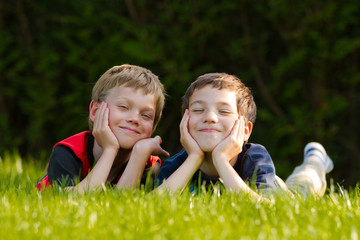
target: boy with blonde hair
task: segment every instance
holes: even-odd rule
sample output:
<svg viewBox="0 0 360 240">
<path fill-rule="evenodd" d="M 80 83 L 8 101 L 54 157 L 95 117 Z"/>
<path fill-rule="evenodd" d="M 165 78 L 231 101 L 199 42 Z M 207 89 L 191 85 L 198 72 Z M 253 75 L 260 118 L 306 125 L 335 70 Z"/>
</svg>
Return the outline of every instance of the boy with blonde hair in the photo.
<svg viewBox="0 0 360 240">
<path fill-rule="evenodd" d="M 120 66 L 115 66 L 106 71 L 99 79 L 93 87 L 89 115 L 89 125 L 90 131 L 85 131 L 70 137 L 56 144 L 53 149 L 47 169 L 47 175 L 36 185 L 39 190 L 55 184 L 64 184 L 69 189 L 74 189 L 81 191 L 99 188 L 106 183 L 110 183 L 120 188 L 129 188 L 137 186 L 142 176 L 144 171 L 157 172 L 160 166 L 160 158 L 150 154 L 169 156 L 167 152 L 160 147 L 161 140 L 160 136 L 151 137 L 161 117 L 165 97 L 164 88 L 157 76 L 147 69 L 137 66 L 125 64 Z"/>
<path fill-rule="evenodd" d="M 247 143 L 252 131 L 256 116 L 256 106 L 250 90 L 237 77 L 224 73 L 208 73 L 197 78 L 190 86 L 184 95 L 182 107 L 184 115 L 180 124 L 181 143 L 184 149 L 177 154 L 165 161 L 160 170 L 159 177 L 160 189 L 166 189 L 172 192 L 183 189 L 191 179 L 194 186 L 201 184 L 213 184 L 219 181 L 223 183 L 226 189 L 247 193 L 255 199 L 260 199 L 258 193 L 248 186 L 251 180 L 255 180 L 256 188 L 275 189 L 279 186 L 284 188 L 297 189 L 298 183 L 304 186 L 303 194 L 315 192 L 320 195 L 325 193 L 326 182 L 319 181 L 325 178 L 325 172 L 332 169 L 325 169 L 330 160 L 327 156 L 324 149 L 319 150 L 317 145 L 312 143 L 306 149 L 303 167 L 294 173 L 287 186 L 275 174 L 275 168 L 271 158 L 265 147 L 258 144 Z M 297 176 L 301 176 L 302 180 L 298 182 L 296 180 Z M 312 174 L 304 174 L 306 168 Z M 315 178 L 311 175 L 318 174 Z"/>
</svg>

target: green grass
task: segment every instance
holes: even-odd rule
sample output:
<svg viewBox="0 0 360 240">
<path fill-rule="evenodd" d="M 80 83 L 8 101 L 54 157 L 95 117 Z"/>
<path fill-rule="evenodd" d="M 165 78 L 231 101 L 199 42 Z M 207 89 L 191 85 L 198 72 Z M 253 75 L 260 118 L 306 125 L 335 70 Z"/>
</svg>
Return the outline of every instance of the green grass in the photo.
<svg viewBox="0 0 360 240">
<path fill-rule="evenodd" d="M 16 154 L 4 156 L 0 161 L 0 239 L 135 239 L 316 239 L 359 239 L 360 227 L 359 187 L 346 191 L 335 186 L 322 198 L 292 199 L 286 195 L 277 195 L 272 197 L 273 205 L 271 206 L 253 201 L 241 194 L 225 193 L 221 195 L 213 194 L 208 192 L 195 195 L 186 192 L 181 195 L 177 194 L 146 192 L 141 190 L 131 191 L 116 191 L 108 188 L 99 193 L 91 192 L 84 194 L 68 193 L 58 190 L 39 193 L 35 190 L 35 183 L 44 173 L 44 167 L 30 160 L 24 161 Z"/>
</svg>

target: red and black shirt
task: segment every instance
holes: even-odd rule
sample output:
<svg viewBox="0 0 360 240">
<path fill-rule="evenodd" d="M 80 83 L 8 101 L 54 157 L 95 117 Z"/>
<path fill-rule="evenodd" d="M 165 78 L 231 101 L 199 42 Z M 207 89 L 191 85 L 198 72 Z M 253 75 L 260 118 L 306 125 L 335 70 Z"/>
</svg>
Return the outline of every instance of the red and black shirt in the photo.
<svg viewBox="0 0 360 240">
<path fill-rule="evenodd" d="M 94 165 L 95 160 L 93 155 L 94 137 L 90 131 L 85 131 L 72 136 L 56 144 L 53 149 L 47 168 L 47 174 L 40 180 L 36 186 L 39 191 L 54 184 L 55 182 L 62 186 L 73 186 L 78 182 L 85 178 Z M 146 164 L 145 169 L 153 166 L 156 162 L 160 162 L 160 158 L 156 156 L 150 156 L 150 157 Z M 123 169 L 116 178 L 112 182 L 112 184 L 116 184 L 120 178 L 125 168 Z"/>
</svg>

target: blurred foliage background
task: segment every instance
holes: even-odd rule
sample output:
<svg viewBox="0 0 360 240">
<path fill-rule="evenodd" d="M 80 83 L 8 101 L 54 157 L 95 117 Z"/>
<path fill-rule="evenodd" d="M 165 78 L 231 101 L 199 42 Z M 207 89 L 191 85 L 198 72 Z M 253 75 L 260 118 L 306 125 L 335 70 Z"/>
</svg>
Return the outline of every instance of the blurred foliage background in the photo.
<svg viewBox="0 0 360 240">
<path fill-rule="evenodd" d="M 163 116 L 156 132 L 163 137 L 163 145 L 172 155 L 180 149 L 178 125 L 181 118 L 180 101 L 187 87 L 198 76 L 207 72 L 225 72 L 237 75 L 252 89 L 258 108 L 258 117 L 250 140 L 267 147 L 275 163 L 278 175 L 285 178 L 291 173 L 294 167 L 302 162 L 303 148 L 308 141 L 318 141 L 323 144 L 334 161 L 335 167 L 329 177 L 347 188 L 360 180 L 359 141 L 359 93 L 360 21 L 359 2 L 355 0 L 340 1 L 322 0 L 287 1 L 281 0 L 254 1 L 248 0 L 198 0 L 194 1 L 132 0 L 117 1 L 111 0 L 73 1 L 18 0 L 10 1 L 0 0 L 0 156 L 9 151 L 18 150 L 22 156 L 32 156 L 39 159 L 49 155 L 55 143 L 73 134 L 87 129 L 88 108 L 93 84 L 108 68 L 125 63 L 143 66 L 150 69 L 159 76 L 169 94 Z"/>
</svg>

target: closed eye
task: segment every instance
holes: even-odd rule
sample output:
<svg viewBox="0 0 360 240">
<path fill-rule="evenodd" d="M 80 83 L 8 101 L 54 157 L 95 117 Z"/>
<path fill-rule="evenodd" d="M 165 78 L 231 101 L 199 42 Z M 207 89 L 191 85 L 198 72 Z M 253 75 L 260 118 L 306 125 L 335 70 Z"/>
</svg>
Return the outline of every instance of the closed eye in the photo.
<svg viewBox="0 0 360 240">
<path fill-rule="evenodd" d="M 149 114 L 142 114 L 142 118 L 143 117 L 146 119 L 152 120 L 153 118 L 153 116 Z"/>
<path fill-rule="evenodd" d="M 192 109 L 191 112 L 200 113 L 204 111 L 203 109 Z"/>
<path fill-rule="evenodd" d="M 231 114 L 232 112 L 233 111 L 225 110 L 219 110 L 219 113 L 222 114 L 226 115 L 227 114 Z"/>
<path fill-rule="evenodd" d="M 123 109 L 127 110 L 129 108 L 125 105 L 119 105 L 117 106 L 121 109 Z"/>
</svg>

